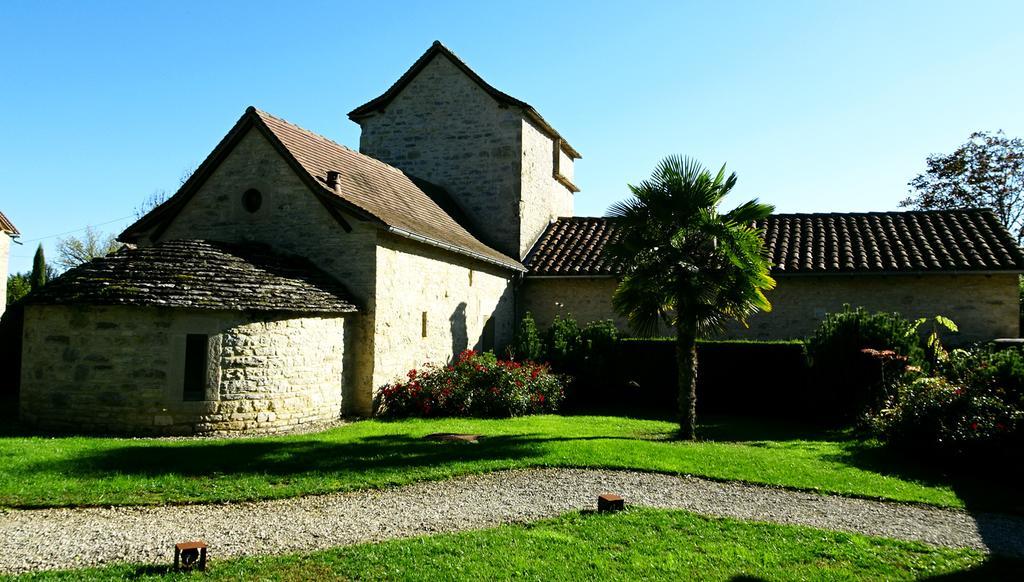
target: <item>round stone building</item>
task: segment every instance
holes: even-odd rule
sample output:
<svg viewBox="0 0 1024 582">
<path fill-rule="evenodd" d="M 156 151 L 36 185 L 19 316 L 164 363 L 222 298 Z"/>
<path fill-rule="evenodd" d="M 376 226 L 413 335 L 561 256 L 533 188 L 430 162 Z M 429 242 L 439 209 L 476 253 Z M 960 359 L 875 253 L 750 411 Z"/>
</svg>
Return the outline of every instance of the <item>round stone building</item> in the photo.
<svg viewBox="0 0 1024 582">
<path fill-rule="evenodd" d="M 340 415 L 345 384 L 345 333 L 348 320 L 357 310 L 343 285 L 304 259 L 278 255 L 261 246 L 193 240 L 170 240 L 151 247 L 124 250 L 79 266 L 27 297 L 19 414 L 25 423 L 44 429 L 127 434 L 160 435 L 282 432 L 306 424 L 337 419 Z"/>
</svg>

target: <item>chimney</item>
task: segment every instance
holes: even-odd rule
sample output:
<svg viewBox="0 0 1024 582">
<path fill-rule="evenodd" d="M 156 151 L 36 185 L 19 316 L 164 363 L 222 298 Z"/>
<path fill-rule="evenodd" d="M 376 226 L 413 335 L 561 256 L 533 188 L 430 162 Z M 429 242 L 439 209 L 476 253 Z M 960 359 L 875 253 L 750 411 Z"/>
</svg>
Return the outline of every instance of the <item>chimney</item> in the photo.
<svg viewBox="0 0 1024 582">
<path fill-rule="evenodd" d="M 341 173 L 337 171 L 329 170 L 327 173 L 326 183 L 327 187 L 333 190 L 336 190 L 338 185 L 340 174 Z"/>
</svg>

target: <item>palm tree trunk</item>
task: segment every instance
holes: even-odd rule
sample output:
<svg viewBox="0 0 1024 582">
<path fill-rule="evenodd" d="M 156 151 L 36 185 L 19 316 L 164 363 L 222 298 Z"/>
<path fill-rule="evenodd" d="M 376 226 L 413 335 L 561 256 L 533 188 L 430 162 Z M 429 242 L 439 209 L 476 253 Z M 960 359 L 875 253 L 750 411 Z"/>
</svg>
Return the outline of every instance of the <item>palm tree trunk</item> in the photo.
<svg viewBox="0 0 1024 582">
<path fill-rule="evenodd" d="M 678 373 L 678 396 L 680 431 L 680 435 L 683 439 L 696 440 L 696 389 L 697 371 L 696 332 L 694 324 L 683 317 L 677 317 L 676 327 L 677 335 L 676 349 Z"/>
</svg>

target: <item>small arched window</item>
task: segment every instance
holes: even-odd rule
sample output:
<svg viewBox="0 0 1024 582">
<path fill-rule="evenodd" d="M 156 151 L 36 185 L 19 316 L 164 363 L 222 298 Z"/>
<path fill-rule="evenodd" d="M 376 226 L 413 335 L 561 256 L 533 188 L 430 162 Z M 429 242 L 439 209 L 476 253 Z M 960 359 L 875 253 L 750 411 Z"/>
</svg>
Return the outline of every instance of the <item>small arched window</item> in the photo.
<svg viewBox="0 0 1024 582">
<path fill-rule="evenodd" d="M 262 204 L 262 194 L 259 190 L 253 189 L 248 189 L 242 196 L 242 204 L 246 211 L 250 213 L 254 213 L 259 210 Z"/>
</svg>

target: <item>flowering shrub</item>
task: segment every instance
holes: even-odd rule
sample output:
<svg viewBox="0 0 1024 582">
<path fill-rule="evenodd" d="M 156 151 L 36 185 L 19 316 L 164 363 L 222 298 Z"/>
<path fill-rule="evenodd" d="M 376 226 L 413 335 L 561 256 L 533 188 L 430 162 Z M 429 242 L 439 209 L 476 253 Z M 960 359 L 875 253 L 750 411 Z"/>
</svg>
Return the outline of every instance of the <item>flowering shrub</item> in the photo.
<svg viewBox="0 0 1024 582">
<path fill-rule="evenodd" d="M 998 397 L 988 387 L 957 384 L 943 377 L 921 377 L 898 388 L 898 392 L 870 421 L 878 436 L 895 446 L 928 453 L 959 453 L 979 452 L 1009 443 L 1024 421 L 1024 413 Z"/>
<path fill-rule="evenodd" d="M 459 355 L 453 364 L 447 366 L 427 365 L 420 369 L 410 369 L 406 379 L 383 387 L 377 395 L 375 404 L 378 415 L 384 417 L 445 416 L 507 417 L 556 411 L 564 398 L 563 382 L 544 365 L 534 363 L 499 360 L 492 354 L 467 350 Z"/>
</svg>

